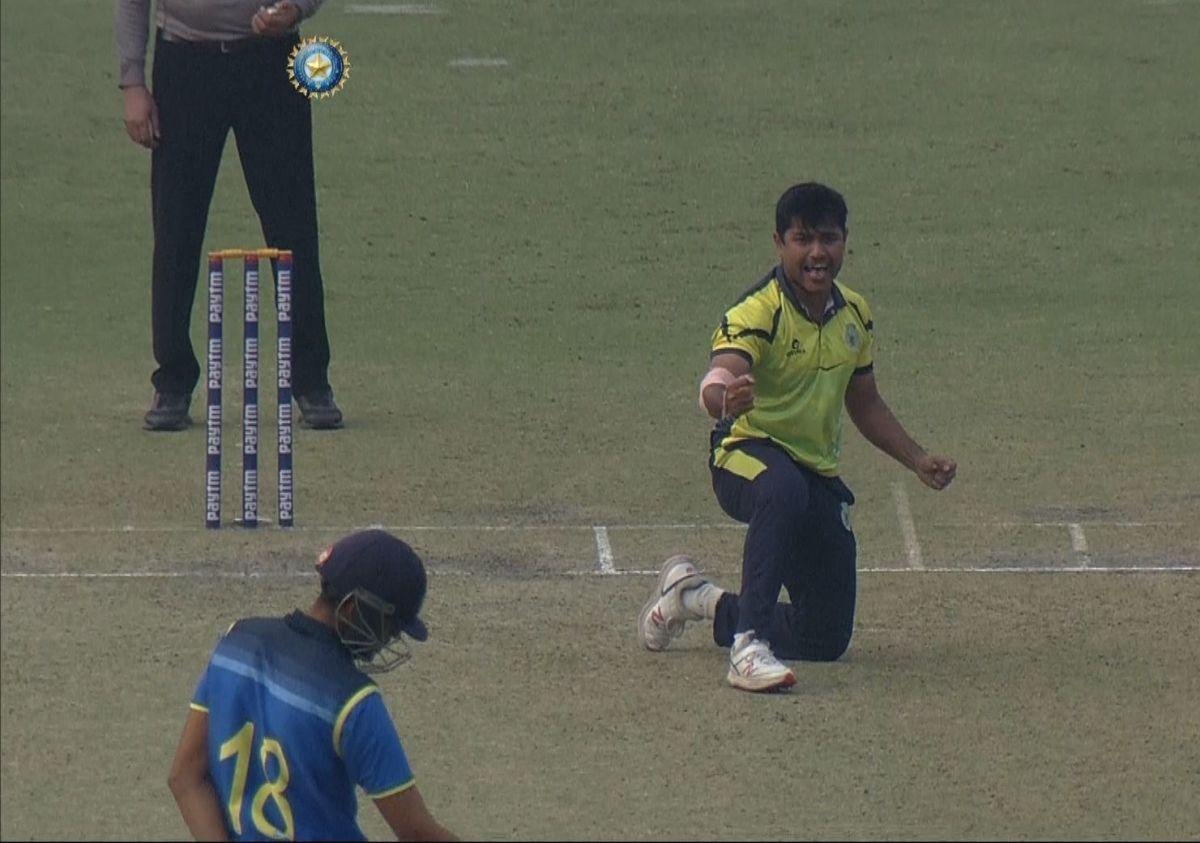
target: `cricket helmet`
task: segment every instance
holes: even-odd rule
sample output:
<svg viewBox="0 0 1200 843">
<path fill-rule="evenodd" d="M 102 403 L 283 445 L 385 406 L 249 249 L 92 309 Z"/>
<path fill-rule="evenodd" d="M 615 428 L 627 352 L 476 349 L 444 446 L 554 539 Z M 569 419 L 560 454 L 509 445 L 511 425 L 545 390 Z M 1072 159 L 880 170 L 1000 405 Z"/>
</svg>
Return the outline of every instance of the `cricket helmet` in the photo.
<svg viewBox="0 0 1200 843">
<path fill-rule="evenodd" d="M 408 544 L 380 528 L 347 535 L 321 553 L 315 566 L 321 578 L 322 593 L 335 607 L 336 631 L 340 639 L 366 672 L 380 672 L 391 669 L 407 660 L 411 654 L 403 635 L 418 641 L 427 640 L 428 630 L 418 615 L 427 590 L 426 574 L 422 561 Z"/>
</svg>

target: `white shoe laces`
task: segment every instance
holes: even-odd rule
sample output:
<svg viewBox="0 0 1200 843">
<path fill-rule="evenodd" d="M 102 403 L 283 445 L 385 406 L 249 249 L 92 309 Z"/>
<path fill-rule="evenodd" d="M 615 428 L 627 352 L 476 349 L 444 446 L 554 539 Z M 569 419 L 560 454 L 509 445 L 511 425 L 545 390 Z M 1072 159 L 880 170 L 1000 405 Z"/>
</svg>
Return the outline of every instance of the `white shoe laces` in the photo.
<svg viewBox="0 0 1200 843">
<path fill-rule="evenodd" d="M 735 670 L 739 673 L 747 676 L 763 672 L 782 672 L 788 670 L 774 655 L 766 642 L 753 638 L 749 643 L 731 655 L 731 661 Z"/>
</svg>

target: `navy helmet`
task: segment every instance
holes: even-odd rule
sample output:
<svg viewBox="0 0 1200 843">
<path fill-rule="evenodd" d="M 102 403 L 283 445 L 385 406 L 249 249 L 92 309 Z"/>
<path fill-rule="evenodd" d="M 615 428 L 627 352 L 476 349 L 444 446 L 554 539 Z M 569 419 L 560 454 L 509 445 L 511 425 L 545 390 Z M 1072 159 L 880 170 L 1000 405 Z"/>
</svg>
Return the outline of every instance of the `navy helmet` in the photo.
<svg viewBox="0 0 1200 843">
<path fill-rule="evenodd" d="M 322 595 L 336 607 L 337 631 L 339 638 L 366 670 L 379 671 L 390 669 L 406 660 L 410 654 L 406 644 L 400 650 L 390 645 L 404 634 L 417 641 L 426 641 L 429 631 L 418 615 L 427 590 L 426 573 L 421 559 L 407 543 L 381 529 L 371 529 L 347 535 L 321 553 L 316 566 L 322 582 Z"/>
</svg>

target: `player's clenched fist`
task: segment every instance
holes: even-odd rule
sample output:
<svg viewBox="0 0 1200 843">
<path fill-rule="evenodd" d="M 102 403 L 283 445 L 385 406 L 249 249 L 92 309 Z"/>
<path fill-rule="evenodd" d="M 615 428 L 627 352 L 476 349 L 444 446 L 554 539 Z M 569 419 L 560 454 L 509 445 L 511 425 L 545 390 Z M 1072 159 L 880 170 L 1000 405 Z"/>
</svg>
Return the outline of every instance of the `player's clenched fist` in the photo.
<svg viewBox="0 0 1200 843">
<path fill-rule="evenodd" d="M 924 484 L 936 490 L 942 490 L 955 478 L 957 466 L 953 459 L 937 456 L 930 456 L 926 455 L 919 460 L 915 468 L 916 473 Z"/>
<path fill-rule="evenodd" d="M 739 416 L 753 407 L 755 396 L 754 378 L 749 372 L 749 364 L 738 355 L 724 355 L 722 359 L 716 359 L 701 383 L 699 401 L 701 407 L 713 418 L 721 419 Z"/>
<path fill-rule="evenodd" d="M 752 374 L 744 374 L 737 377 L 730 382 L 725 390 L 723 402 L 723 417 L 737 417 L 751 409 L 754 405 L 755 393 L 755 380 Z"/>
</svg>

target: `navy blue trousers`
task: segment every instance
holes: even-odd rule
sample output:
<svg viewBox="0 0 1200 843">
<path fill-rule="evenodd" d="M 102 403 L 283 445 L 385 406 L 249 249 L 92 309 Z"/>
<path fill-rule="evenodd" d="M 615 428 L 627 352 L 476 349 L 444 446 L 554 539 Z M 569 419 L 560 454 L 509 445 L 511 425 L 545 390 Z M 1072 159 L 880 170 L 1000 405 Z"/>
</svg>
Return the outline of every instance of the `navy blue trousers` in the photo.
<svg viewBox="0 0 1200 843">
<path fill-rule="evenodd" d="M 848 509 L 855 497 L 840 479 L 821 476 L 798 465 L 781 447 L 761 439 L 740 444 L 737 449 L 756 462 L 741 460 L 738 473 L 710 464 L 714 491 L 721 507 L 730 517 L 747 524 L 740 594 L 726 593 L 717 604 L 712 634 L 718 646 L 731 646 L 735 634 L 750 630 L 769 642 L 775 655 L 784 660 L 836 661 L 846 650 L 851 640 L 856 598 L 856 540 L 849 526 Z M 788 603 L 778 600 L 784 587 L 789 595 Z M 719 442 L 720 434 L 713 432 L 713 448 Z M 753 479 L 741 475 L 757 472 Z"/>
<path fill-rule="evenodd" d="M 286 64 L 297 37 L 266 39 L 229 54 L 186 43 L 167 41 L 158 33 L 152 69 L 153 93 L 159 111 L 162 139 L 151 155 L 151 197 L 154 240 L 152 275 L 152 323 L 154 356 L 158 365 L 151 379 L 158 392 L 192 393 L 201 371 L 189 334 L 210 204 L 227 136 L 233 131 L 250 198 L 260 220 L 264 245 L 293 250 L 293 390 L 300 396 L 328 387 L 327 371 L 330 359 L 319 252 L 310 101 L 291 87 Z M 226 266 L 226 287 L 241 283 L 239 263 Z M 252 242 L 212 244 L 219 249 L 259 245 Z M 263 307 L 262 320 L 270 318 L 272 308 Z"/>
</svg>

